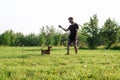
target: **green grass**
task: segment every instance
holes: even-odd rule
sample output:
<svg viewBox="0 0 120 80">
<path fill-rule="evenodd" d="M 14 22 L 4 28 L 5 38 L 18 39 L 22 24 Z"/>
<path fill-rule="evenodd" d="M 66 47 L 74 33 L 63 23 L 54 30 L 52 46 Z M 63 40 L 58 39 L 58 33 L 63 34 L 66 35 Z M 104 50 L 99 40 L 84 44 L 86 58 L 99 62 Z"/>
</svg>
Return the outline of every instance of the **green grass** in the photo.
<svg viewBox="0 0 120 80">
<path fill-rule="evenodd" d="M 45 55 L 41 56 L 40 53 L 40 48 L 38 47 L 0 47 L 0 80 L 120 80 L 120 50 L 79 50 L 79 51 L 78 55 L 75 55 L 72 47 L 70 55 L 64 55 L 66 52 L 66 48 L 64 47 L 53 47 L 52 50 L 51 55 Z"/>
</svg>

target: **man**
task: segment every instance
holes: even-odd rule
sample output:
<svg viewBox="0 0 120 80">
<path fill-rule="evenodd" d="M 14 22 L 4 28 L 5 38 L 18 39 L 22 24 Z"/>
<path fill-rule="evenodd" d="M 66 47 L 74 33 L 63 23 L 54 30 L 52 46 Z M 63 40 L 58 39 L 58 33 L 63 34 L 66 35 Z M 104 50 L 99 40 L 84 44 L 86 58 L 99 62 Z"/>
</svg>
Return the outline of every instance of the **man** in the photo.
<svg viewBox="0 0 120 80">
<path fill-rule="evenodd" d="M 70 33 L 68 41 L 67 51 L 67 55 L 69 55 L 69 51 L 70 49 L 71 43 L 73 43 L 75 51 L 75 53 L 76 55 L 78 51 L 77 46 L 77 42 L 78 34 L 78 30 L 79 28 L 77 23 L 75 23 L 72 17 L 69 17 L 68 19 L 71 25 L 68 27 L 68 29 L 63 28 L 60 24 L 59 27 L 65 31 L 70 31 Z"/>
</svg>

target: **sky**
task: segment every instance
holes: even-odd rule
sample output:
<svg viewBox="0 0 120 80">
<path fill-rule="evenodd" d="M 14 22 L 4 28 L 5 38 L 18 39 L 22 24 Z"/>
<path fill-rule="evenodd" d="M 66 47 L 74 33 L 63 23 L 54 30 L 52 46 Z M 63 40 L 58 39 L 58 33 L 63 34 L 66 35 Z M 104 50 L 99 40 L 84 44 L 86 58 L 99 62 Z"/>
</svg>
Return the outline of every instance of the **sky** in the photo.
<svg viewBox="0 0 120 80">
<path fill-rule="evenodd" d="M 61 25 L 66 28 L 70 25 L 68 21 L 68 17 L 73 17 L 75 22 L 81 25 L 86 22 L 89 22 L 90 17 L 91 17 L 95 14 L 97 14 L 99 21 L 99 26 L 102 26 L 107 18 L 112 17 L 110 18 L 115 18 L 115 19 L 119 24 L 120 20 L 120 10 L 119 12 L 120 4 L 120 0 L 0 0 L 0 34 L 1 34 L 7 30 L 11 29 L 15 31 L 16 32 L 21 32 L 24 34 L 28 34 L 32 33 L 39 34 L 40 28 L 43 26 L 49 25 L 49 26 L 53 25 L 56 29 L 60 30 L 57 25 Z"/>
</svg>

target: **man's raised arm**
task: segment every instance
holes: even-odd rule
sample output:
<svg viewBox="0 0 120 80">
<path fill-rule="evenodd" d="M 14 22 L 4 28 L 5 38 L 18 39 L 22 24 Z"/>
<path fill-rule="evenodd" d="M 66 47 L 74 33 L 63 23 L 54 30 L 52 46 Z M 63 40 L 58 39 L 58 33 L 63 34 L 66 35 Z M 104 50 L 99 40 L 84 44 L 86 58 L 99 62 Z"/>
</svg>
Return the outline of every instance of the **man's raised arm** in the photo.
<svg viewBox="0 0 120 80">
<path fill-rule="evenodd" d="M 68 29 L 63 28 L 61 25 L 57 26 L 65 31 L 66 31 L 70 30 Z"/>
</svg>

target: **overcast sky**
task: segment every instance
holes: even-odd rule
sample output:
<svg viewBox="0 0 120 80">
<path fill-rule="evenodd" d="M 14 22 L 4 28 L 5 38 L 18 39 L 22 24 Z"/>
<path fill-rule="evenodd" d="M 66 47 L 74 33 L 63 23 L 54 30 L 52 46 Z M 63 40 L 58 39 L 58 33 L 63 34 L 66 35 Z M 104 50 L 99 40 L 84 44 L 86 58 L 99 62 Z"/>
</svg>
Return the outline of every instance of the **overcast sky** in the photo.
<svg viewBox="0 0 120 80">
<path fill-rule="evenodd" d="M 99 19 L 99 25 L 101 26 L 106 19 L 110 17 L 115 19 L 118 22 L 120 22 L 120 4 L 120 0 L 0 0 L 0 34 L 9 29 L 11 29 L 15 31 L 16 32 L 21 32 L 25 34 L 28 34 L 32 32 L 38 34 L 39 32 L 39 28 L 46 25 L 52 25 L 56 27 L 57 29 L 57 25 L 61 24 L 62 26 L 67 28 L 69 25 L 67 18 L 71 16 L 74 17 L 75 22 L 79 24 L 82 24 L 89 21 L 89 18 L 94 15 L 92 14 L 97 14 Z"/>
</svg>

